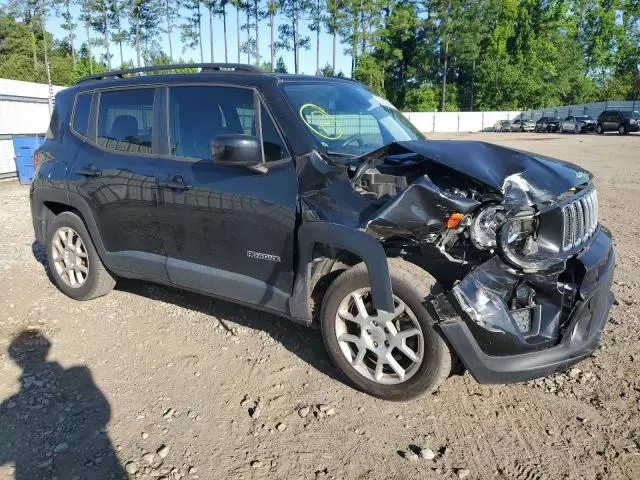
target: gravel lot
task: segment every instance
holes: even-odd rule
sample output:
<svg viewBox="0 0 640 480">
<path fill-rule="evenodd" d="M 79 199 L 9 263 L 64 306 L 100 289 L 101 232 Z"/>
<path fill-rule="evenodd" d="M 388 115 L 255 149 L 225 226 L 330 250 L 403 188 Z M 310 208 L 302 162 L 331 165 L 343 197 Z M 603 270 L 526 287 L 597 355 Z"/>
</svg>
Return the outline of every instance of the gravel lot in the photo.
<svg viewBox="0 0 640 480">
<path fill-rule="evenodd" d="M 28 201 L 28 188 L 13 182 L 0 182 L 0 328 L 0 479 L 53 478 L 54 467 L 65 473 L 59 479 L 141 478 L 234 479 L 268 478 L 405 479 L 421 478 L 582 479 L 640 479 L 640 214 L 640 136 L 548 135 L 504 133 L 455 136 L 488 141 L 558 157 L 580 164 L 595 173 L 600 195 L 601 222 L 614 232 L 617 254 L 617 270 L 614 291 L 619 303 L 612 312 L 602 350 L 569 372 L 535 382 L 505 386 L 480 386 L 467 374 L 449 379 L 436 393 L 407 403 L 388 403 L 366 396 L 345 385 L 325 356 L 319 332 L 294 325 L 286 320 L 221 301 L 143 282 L 121 281 L 111 295 L 81 304 L 62 295 L 46 277 L 43 248 L 34 243 Z M 9 354 L 10 340 L 28 327 L 42 332 L 22 343 L 33 355 L 46 352 L 45 336 L 51 344 L 48 358 L 18 367 Z"/>
</svg>

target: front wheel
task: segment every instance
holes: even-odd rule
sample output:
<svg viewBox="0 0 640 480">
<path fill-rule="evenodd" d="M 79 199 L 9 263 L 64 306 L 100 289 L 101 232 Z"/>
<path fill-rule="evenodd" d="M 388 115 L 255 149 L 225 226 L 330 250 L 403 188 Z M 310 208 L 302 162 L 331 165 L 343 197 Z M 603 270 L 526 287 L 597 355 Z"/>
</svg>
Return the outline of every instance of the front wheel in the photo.
<svg viewBox="0 0 640 480">
<path fill-rule="evenodd" d="M 364 264 L 359 264 L 344 272 L 331 284 L 324 298 L 321 316 L 321 327 L 325 346 L 332 361 L 355 387 L 369 394 L 387 400 L 406 400 L 436 389 L 450 375 L 452 360 L 448 346 L 434 327 L 434 322 L 423 304 L 435 282 L 426 272 L 411 263 L 398 259 L 389 259 L 389 268 L 394 300 L 394 312 L 377 311 L 371 304 L 371 292 L 367 270 Z"/>
<path fill-rule="evenodd" d="M 627 130 L 625 125 L 623 124 L 621 124 L 618 129 L 618 133 L 621 135 L 623 135 L 627 134 Z"/>
<path fill-rule="evenodd" d="M 77 300 L 88 300 L 104 295 L 113 289 L 116 280 L 106 269 L 98 255 L 82 219 L 73 212 L 63 212 L 55 217 L 49 226 L 46 243 L 49 270 L 58 288 L 68 296 Z"/>
<path fill-rule="evenodd" d="M 599 123 L 596 127 L 596 131 L 598 134 L 602 134 L 604 133 L 603 126 L 600 124 Z"/>
<path fill-rule="evenodd" d="M 578 125 L 577 124 L 574 128 L 574 133 L 576 134 L 580 134 L 581 132 L 581 127 Z"/>
</svg>

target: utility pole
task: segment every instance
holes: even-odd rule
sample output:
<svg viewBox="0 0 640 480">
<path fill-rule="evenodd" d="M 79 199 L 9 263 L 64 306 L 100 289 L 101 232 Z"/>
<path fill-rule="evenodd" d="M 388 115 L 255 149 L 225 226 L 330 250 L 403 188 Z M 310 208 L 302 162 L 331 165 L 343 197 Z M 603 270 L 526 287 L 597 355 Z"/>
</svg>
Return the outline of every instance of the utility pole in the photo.
<svg viewBox="0 0 640 480">
<path fill-rule="evenodd" d="M 452 3 L 453 1 L 449 0 L 448 5 L 446 29 L 447 27 L 445 43 L 444 60 L 444 67 L 443 78 L 442 93 L 440 111 L 445 111 L 445 102 L 446 88 L 448 68 L 448 56 L 449 36 L 448 32 L 449 26 Z"/>
<path fill-rule="evenodd" d="M 47 37 L 45 14 L 45 5 L 44 0 L 40 0 L 41 10 L 41 19 L 43 35 L 43 41 L 44 55 L 45 67 L 47 78 L 48 88 L 49 92 L 48 99 L 49 115 L 52 116 L 53 104 L 53 90 L 51 81 L 50 68 L 48 56 Z"/>
</svg>

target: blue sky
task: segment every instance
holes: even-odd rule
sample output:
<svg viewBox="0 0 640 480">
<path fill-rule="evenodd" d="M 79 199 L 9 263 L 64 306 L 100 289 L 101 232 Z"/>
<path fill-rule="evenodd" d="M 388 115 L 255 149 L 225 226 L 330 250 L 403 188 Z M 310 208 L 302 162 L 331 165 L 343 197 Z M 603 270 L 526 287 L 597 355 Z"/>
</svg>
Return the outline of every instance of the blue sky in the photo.
<svg viewBox="0 0 640 480">
<path fill-rule="evenodd" d="M 307 27 L 308 21 L 300 21 L 301 33 L 311 37 L 311 50 L 302 50 L 300 57 L 300 72 L 312 75 L 315 71 L 315 32 L 311 32 Z M 228 54 L 230 62 L 236 62 L 237 58 L 236 28 L 236 17 L 235 8 L 229 5 L 227 9 L 227 20 Z M 181 57 L 186 60 L 200 61 L 200 51 L 198 47 L 183 52 L 178 20 L 174 26 L 172 34 L 172 41 L 174 57 Z M 215 60 L 219 62 L 224 61 L 224 51 L 223 28 L 221 18 L 214 18 L 214 48 Z M 332 62 L 332 37 L 323 31 L 320 35 L 320 67 Z M 262 61 L 269 61 L 270 52 L 269 47 L 270 33 L 267 20 L 263 20 L 260 25 L 260 53 Z M 208 11 L 201 6 L 204 61 L 210 62 L 209 29 Z M 342 53 L 344 46 L 338 42 L 336 68 L 348 76 L 350 71 L 351 58 Z M 61 19 L 56 17 L 50 12 L 47 21 L 47 29 L 57 38 L 63 38 L 67 32 L 60 27 Z M 293 52 L 278 51 L 275 57 L 282 56 L 290 73 L 294 72 L 294 59 Z M 76 47 L 80 46 L 86 39 L 84 28 L 77 19 L 78 26 L 76 33 Z M 135 66 L 135 49 L 128 44 L 123 47 L 125 60 L 132 59 Z M 119 53 L 117 45 L 111 43 L 112 69 L 119 63 Z M 169 52 L 167 34 L 163 33 L 158 39 L 165 53 Z M 93 56 L 97 57 L 104 52 L 104 47 L 95 47 Z M 71 13 L 77 18 L 79 13 L 79 6 L 74 6 Z M 286 22 L 285 18 L 278 16 L 276 20 L 276 25 Z M 241 42 L 246 41 L 246 31 L 241 31 Z M 241 62 L 246 64 L 247 56 L 241 53 Z M 240 13 L 240 24 L 245 22 L 244 14 Z M 92 32 L 92 36 L 97 36 L 97 32 Z M 165 28 L 166 24 L 161 25 Z"/>
</svg>

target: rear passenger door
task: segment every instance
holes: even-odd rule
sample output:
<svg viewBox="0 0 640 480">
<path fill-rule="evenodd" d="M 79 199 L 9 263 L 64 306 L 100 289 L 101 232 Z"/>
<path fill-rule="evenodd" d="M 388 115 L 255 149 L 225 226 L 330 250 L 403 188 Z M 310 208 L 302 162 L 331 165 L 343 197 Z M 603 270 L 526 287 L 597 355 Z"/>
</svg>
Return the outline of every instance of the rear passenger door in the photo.
<svg viewBox="0 0 640 480">
<path fill-rule="evenodd" d="M 71 189 L 82 197 L 90 209 L 107 256 L 106 261 L 111 267 L 140 276 L 161 280 L 167 280 L 165 264 L 166 259 L 157 211 L 157 191 L 156 176 L 158 172 L 158 164 L 154 155 L 158 145 L 154 116 L 156 101 L 156 89 L 151 87 L 111 89 L 78 96 L 72 122 L 72 132 L 83 141 L 70 171 Z"/>
<path fill-rule="evenodd" d="M 605 130 L 608 131 L 617 130 L 618 126 L 618 113 L 614 111 L 609 111 L 611 112 L 606 112 L 605 117 Z"/>
<path fill-rule="evenodd" d="M 159 178 L 160 192 L 159 213 L 163 231 L 165 249 L 168 256 L 167 268 L 170 279 L 174 284 L 282 311 L 293 286 L 294 236 L 297 199 L 297 175 L 286 145 L 275 124 L 257 93 L 249 87 L 204 86 L 170 86 L 165 91 L 167 106 L 166 126 L 169 155 L 166 168 L 168 175 Z M 240 134 L 262 137 L 267 171 L 263 174 L 243 167 L 214 164 L 212 158 L 212 141 L 220 134 Z"/>
</svg>

